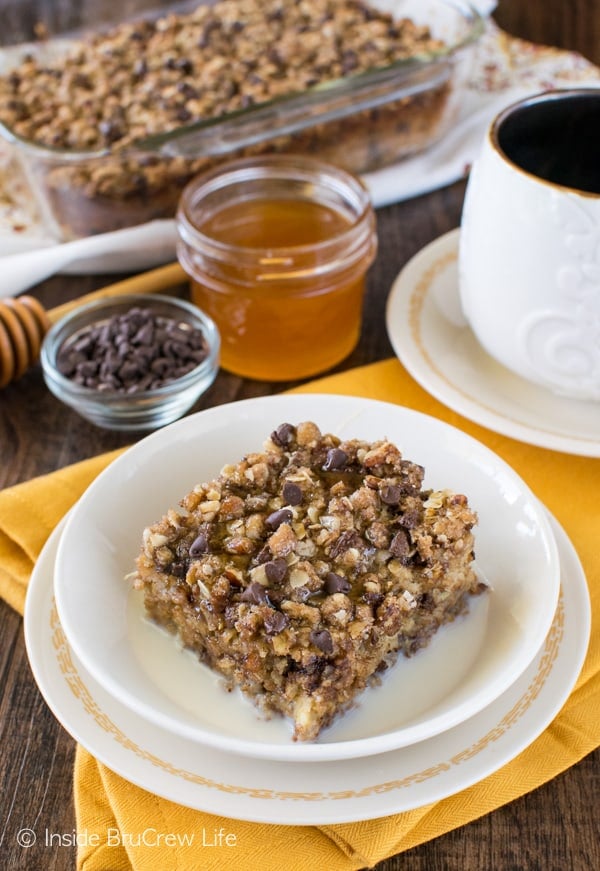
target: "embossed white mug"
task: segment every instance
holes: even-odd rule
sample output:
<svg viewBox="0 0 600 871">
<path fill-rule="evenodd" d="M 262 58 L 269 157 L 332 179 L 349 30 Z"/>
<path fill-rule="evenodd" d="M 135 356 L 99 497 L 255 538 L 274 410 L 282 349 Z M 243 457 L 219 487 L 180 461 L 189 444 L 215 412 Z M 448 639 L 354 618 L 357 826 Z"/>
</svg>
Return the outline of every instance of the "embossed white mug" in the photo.
<svg viewBox="0 0 600 871">
<path fill-rule="evenodd" d="M 506 108 L 493 120 L 469 178 L 461 222 L 459 265 L 460 298 L 464 314 L 479 342 L 492 357 L 514 372 L 563 396 L 600 402 L 600 87 L 544 92 Z"/>
</svg>

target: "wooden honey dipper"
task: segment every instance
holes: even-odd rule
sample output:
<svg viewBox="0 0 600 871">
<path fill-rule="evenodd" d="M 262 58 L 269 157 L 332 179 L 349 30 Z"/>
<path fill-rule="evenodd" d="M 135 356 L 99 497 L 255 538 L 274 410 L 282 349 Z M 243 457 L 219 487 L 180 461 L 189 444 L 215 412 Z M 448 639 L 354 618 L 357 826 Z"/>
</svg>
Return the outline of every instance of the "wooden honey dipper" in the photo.
<svg viewBox="0 0 600 871">
<path fill-rule="evenodd" d="M 83 304 L 102 298 L 136 293 L 149 294 L 161 292 L 187 281 L 186 273 L 177 262 L 132 277 L 93 292 L 47 311 L 38 300 L 28 295 L 0 300 L 0 389 L 21 377 L 38 359 L 43 339 L 50 327 L 69 312 Z"/>
</svg>

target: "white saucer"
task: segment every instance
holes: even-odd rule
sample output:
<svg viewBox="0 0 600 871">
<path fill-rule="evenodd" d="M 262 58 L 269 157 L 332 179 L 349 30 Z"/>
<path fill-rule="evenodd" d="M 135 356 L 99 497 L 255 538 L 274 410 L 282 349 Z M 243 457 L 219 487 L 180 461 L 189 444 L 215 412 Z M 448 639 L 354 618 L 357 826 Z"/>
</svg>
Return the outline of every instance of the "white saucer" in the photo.
<svg viewBox="0 0 600 871">
<path fill-rule="evenodd" d="M 477 715 L 445 733 L 409 747 L 378 755 L 344 761 L 295 764 L 240 757 L 176 736 L 147 722 L 107 694 L 83 669 L 68 646 L 58 618 L 53 595 L 53 567 L 62 525 L 50 538 L 37 563 L 30 582 L 25 611 L 25 636 L 30 663 L 36 680 L 51 710 L 69 733 L 103 763 L 129 781 L 173 802 L 227 817 L 267 823 L 321 825 L 371 819 L 405 811 L 445 798 L 483 779 L 515 757 L 543 731 L 564 704 L 581 670 L 588 643 L 591 617 L 587 583 L 577 556 L 563 530 L 552 520 L 561 558 L 561 594 L 554 620 L 544 645 L 527 670 L 502 696 Z"/>
<path fill-rule="evenodd" d="M 534 445 L 585 456 L 600 457 L 600 403 L 587 402 L 560 397 L 515 375 L 495 361 L 481 348 L 463 316 L 459 299 L 457 265 L 459 229 L 442 236 L 424 248 L 407 263 L 393 284 L 387 304 L 386 323 L 391 344 L 400 361 L 422 387 L 447 406 L 475 422 L 497 432 Z"/>
</svg>

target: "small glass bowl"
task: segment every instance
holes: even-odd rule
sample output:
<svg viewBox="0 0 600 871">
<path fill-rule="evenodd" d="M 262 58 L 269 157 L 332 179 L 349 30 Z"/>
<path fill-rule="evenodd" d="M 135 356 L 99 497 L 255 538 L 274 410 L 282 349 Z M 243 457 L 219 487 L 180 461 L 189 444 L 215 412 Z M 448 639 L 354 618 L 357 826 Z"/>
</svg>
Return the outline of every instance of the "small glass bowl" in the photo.
<svg viewBox="0 0 600 871">
<path fill-rule="evenodd" d="M 214 322 L 195 305 L 181 299 L 156 295 L 131 294 L 125 296 L 106 298 L 78 307 L 55 324 L 46 335 L 42 345 L 40 358 L 46 385 L 55 396 L 85 418 L 100 427 L 124 431 L 157 429 L 181 417 L 212 384 L 219 368 L 220 334 Z M 102 390 L 80 384 L 62 374 L 58 366 L 59 353 L 64 343 L 84 328 L 128 311 L 133 307 L 150 309 L 154 314 L 200 330 L 203 334 L 207 348 L 207 355 L 201 363 L 185 374 L 159 387 L 126 392 L 119 390 Z"/>
</svg>

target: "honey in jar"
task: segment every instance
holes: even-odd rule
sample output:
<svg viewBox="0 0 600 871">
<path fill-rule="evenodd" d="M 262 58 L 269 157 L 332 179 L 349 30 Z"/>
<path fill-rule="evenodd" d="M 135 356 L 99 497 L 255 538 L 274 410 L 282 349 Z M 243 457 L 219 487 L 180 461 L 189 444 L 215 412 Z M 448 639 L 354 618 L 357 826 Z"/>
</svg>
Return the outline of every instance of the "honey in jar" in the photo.
<svg viewBox="0 0 600 871">
<path fill-rule="evenodd" d="M 314 159 L 286 156 L 270 156 L 231 162 L 192 181 L 184 192 L 177 215 L 179 260 L 190 277 L 193 301 L 215 320 L 221 334 L 221 364 L 227 370 L 246 377 L 271 381 L 300 379 L 325 371 L 349 355 L 359 338 L 366 272 L 376 252 L 375 219 L 367 190 L 359 180 L 344 171 Z"/>
</svg>

